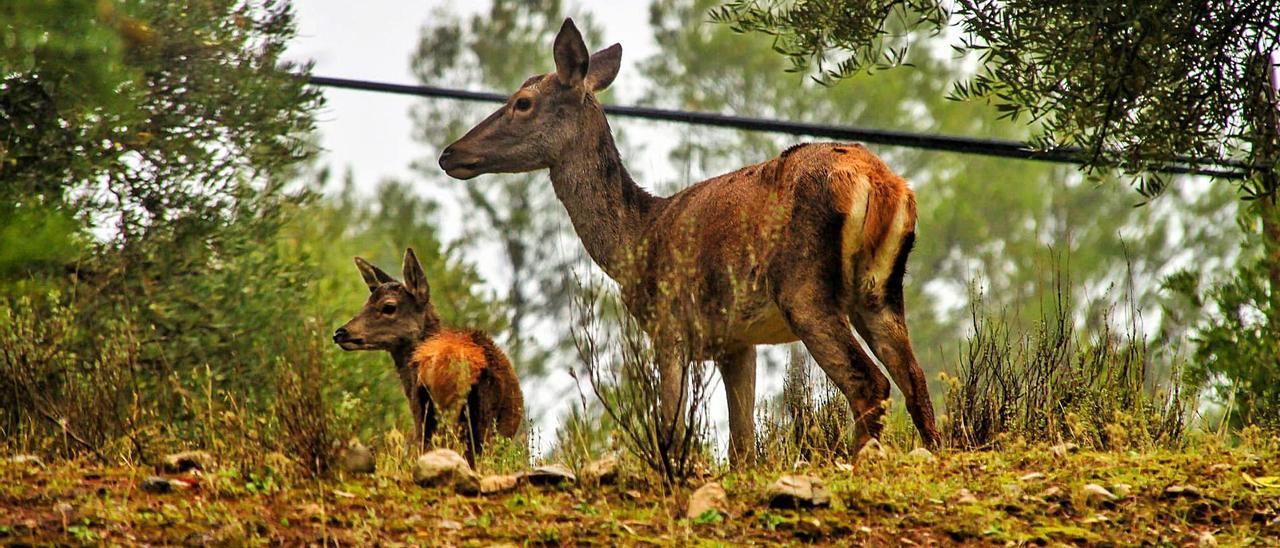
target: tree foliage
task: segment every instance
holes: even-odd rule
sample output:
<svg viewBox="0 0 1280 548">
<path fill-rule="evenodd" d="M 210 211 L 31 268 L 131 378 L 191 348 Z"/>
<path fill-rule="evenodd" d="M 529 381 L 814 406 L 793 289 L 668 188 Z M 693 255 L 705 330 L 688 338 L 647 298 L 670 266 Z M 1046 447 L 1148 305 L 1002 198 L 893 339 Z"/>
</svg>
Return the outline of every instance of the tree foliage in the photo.
<svg viewBox="0 0 1280 548">
<path fill-rule="evenodd" d="M 1260 155 L 1255 142 L 1261 133 L 1255 121 L 1241 117 L 1268 79 L 1280 34 L 1280 4 L 1273 2 L 1193 2 L 1182 0 L 1151 2 L 1093 2 L 891 0 L 866 3 L 841 0 L 808 0 L 780 3 L 740 0 L 713 10 L 712 17 L 737 29 L 773 35 L 775 48 L 791 60 L 794 71 L 817 66 L 824 81 L 843 79 L 865 71 L 905 63 L 917 29 L 955 37 L 948 42 L 959 55 L 975 54 L 980 70 L 954 85 L 953 97 L 990 101 L 1009 119 L 1025 118 L 1038 128 L 1032 144 L 1045 149 L 1070 144 L 1084 149 L 1082 160 L 1090 167 L 1118 166 L 1134 173 L 1179 162 L 1178 158 L 1195 157 L 1218 163 L 1243 159 L 1263 170 L 1275 170 L 1276 157 Z M 1253 196 L 1275 192 L 1274 179 L 1256 178 L 1247 181 L 1243 189 Z M 1163 189 L 1163 178 L 1146 177 L 1140 189 L 1151 195 Z"/>
</svg>

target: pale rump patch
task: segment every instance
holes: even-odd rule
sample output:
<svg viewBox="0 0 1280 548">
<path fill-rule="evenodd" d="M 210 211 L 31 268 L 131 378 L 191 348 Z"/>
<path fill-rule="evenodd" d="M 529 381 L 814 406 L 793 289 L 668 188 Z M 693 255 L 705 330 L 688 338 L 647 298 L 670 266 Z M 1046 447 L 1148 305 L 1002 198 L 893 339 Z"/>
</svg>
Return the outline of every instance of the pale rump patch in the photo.
<svg viewBox="0 0 1280 548">
<path fill-rule="evenodd" d="M 868 195 L 870 183 L 864 174 L 843 170 L 837 170 L 830 173 L 829 182 L 837 210 L 845 214 L 846 218 L 842 228 L 841 249 L 843 280 L 852 280 L 853 258 L 863 247 L 863 240 L 866 227 L 865 220 L 868 213 Z"/>
<path fill-rule="evenodd" d="M 486 363 L 483 348 L 476 344 L 468 332 L 444 331 L 425 340 L 415 349 L 410 364 L 417 367 L 418 383 L 427 389 L 436 407 L 443 413 L 458 411 L 465 403 L 467 394 L 476 382 Z"/>
</svg>

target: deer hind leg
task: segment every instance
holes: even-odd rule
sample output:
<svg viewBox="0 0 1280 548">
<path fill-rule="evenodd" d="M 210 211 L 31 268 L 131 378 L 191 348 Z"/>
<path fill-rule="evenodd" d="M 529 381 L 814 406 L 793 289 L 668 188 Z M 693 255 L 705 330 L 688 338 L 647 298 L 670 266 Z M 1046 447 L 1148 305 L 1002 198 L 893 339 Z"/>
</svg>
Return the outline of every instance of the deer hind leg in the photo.
<svg viewBox="0 0 1280 548">
<path fill-rule="evenodd" d="M 838 306 L 837 291 L 826 278 L 814 276 L 798 280 L 794 274 L 783 281 L 787 283 L 779 289 L 777 301 L 790 328 L 801 340 L 820 367 L 847 399 L 853 412 L 858 432 L 855 449 L 860 447 L 870 439 L 879 437 L 885 408 L 883 403 L 890 395 L 889 381 L 859 345 L 845 311 Z"/>
<path fill-rule="evenodd" d="M 855 304 L 851 313 L 858 331 L 864 338 L 888 371 L 894 382 L 903 393 L 907 409 L 926 447 L 933 449 L 939 447 L 941 439 L 935 427 L 934 412 L 925 376 L 913 352 L 905 318 L 905 307 L 903 297 L 903 280 L 906 268 L 906 260 L 914 240 L 914 233 L 908 233 L 898 251 L 894 265 L 885 285 L 883 299 L 873 297 L 864 299 L 862 303 Z"/>
<path fill-rule="evenodd" d="M 754 346 L 749 346 L 744 349 L 725 353 L 716 360 L 725 387 L 727 403 L 730 435 L 729 446 L 729 459 L 732 468 L 741 468 L 754 464 L 756 454 L 754 424 L 755 385 L 756 375 L 756 352 Z"/>
<path fill-rule="evenodd" d="M 935 427 L 934 412 L 924 374 L 917 361 L 912 349 L 904 317 L 887 307 L 879 310 L 860 310 L 855 313 L 858 331 L 867 341 L 903 394 L 907 409 L 926 447 L 936 449 L 940 444 L 941 439 Z"/>
</svg>

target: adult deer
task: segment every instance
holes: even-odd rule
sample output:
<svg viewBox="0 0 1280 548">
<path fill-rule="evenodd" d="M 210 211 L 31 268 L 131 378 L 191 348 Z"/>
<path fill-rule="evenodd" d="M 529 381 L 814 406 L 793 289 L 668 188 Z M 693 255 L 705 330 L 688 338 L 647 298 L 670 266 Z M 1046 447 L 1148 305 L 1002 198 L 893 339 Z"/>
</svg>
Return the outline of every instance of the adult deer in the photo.
<svg viewBox="0 0 1280 548">
<path fill-rule="evenodd" d="M 628 310 L 651 332 L 654 309 L 685 310 L 687 322 L 709 326 L 716 335 L 701 346 L 700 356 L 716 361 L 726 388 L 729 413 L 731 462 L 738 466 L 754 458 L 755 345 L 802 341 L 818 364 L 851 403 L 859 433 L 859 444 L 879 435 L 890 384 L 852 334 L 855 325 L 904 394 L 907 407 L 926 446 L 936 447 L 939 442 L 926 382 L 912 350 L 905 320 L 903 280 L 916 222 L 915 194 L 879 159 L 859 145 L 811 144 L 792 147 L 776 158 L 698 183 L 670 197 L 654 197 L 636 184 L 622 164 L 597 93 L 612 83 L 620 67 L 621 47 L 618 43 L 590 56 L 574 22 L 567 18 L 554 42 L 555 72 L 531 77 L 501 107 L 441 153 L 439 164 L 453 178 L 468 179 L 487 173 L 513 173 L 549 168 L 552 184 L 589 256 L 619 284 Z M 662 370 L 663 417 L 674 420 L 683 387 L 679 371 Z M 689 292 L 666 291 L 673 280 Z M 672 304 L 674 298 L 695 307 Z"/>
</svg>

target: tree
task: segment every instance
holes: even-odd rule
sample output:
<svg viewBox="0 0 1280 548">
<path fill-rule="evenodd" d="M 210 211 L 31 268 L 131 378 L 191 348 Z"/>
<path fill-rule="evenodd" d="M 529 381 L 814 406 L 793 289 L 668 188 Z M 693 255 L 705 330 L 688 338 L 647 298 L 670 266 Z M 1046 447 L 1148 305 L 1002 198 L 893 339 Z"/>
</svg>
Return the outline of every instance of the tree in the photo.
<svg viewBox="0 0 1280 548">
<path fill-rule="evenodd" d="M 288 354 L 280 326 L 302 326 L 297 288 L 304 284 L 303 266 L 286 261 L 271 243 L 290 213 L 309 196 L 284 190 L 298 162 L 312 152 L 307 136 L 320 95 L 298 74 L 308 70 L 280 59 L 294 28 L 288 3 L 214 0 L 200 3 L 108 2 L 11 2 L 0 8 L 0 183 L 0 250 L 23 246 L 32 231 L 49 249 L 36 248 L 0 264 L 0 293 L 20 299 L 53 293 L 51 307 L 66 311 L 74 324 L 61 342 L 65 358 L 37 382 L 54 401 L 73 382 L 119 366 L 134 389 L 173 424 L 183 423 L 181 400 L 202 371 L 220 387 L 235 387 L 248 405 L 269 397 L 276 371 L 262 357 Z M 128 343 L 129 356 L 112 356 L 107 337 Z M 4 403 L 24 412 L 12 386 L 4 385 Z"/>
</svg>

